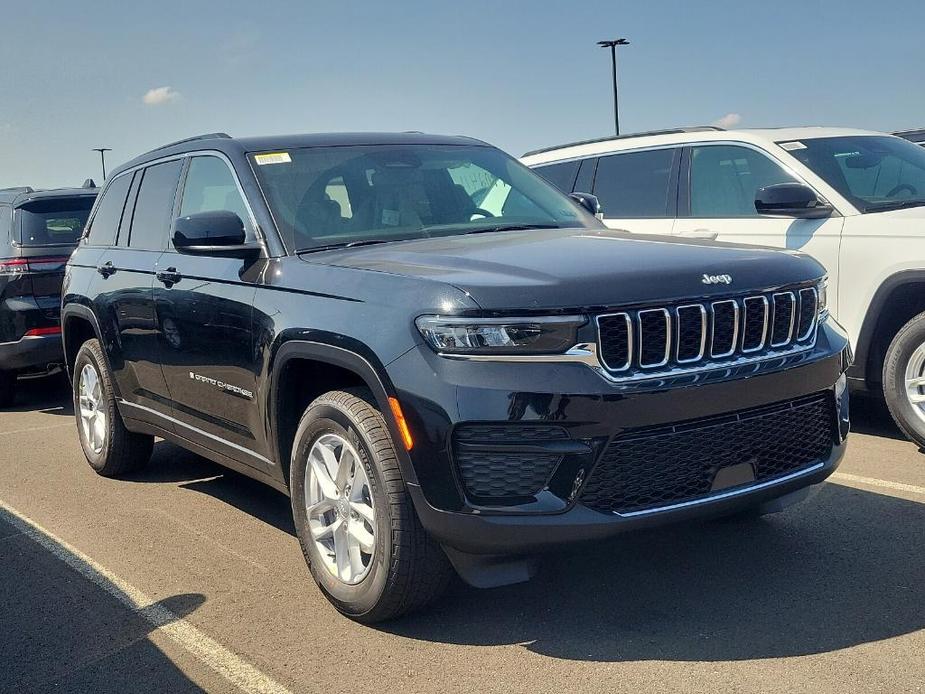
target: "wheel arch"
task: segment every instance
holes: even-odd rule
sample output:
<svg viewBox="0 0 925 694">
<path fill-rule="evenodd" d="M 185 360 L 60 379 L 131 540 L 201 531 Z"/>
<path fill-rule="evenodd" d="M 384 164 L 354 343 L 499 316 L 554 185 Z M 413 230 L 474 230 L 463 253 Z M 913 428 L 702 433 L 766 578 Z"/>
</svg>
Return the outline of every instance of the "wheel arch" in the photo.
<svg viewBox="0 0 925 694">
<path fill-rule="evenodd" d="M 350 387 L 366 387 L 371 391 L 387 425 L 406 482 L 417 483 L 408 452 L 401 444 L 402 439 L 390 407 L 389 398 L 394 392 L 383 367 L 375 358 L 344 347 L 320 342 L 301 340 L 291 340 L 284 343 L 277 349 L 270 366 L 270 386 L 266 395 L 266 407 L 270 437 L 283 481 L 288 485 L 292 446 L 299 421 L 309 403 L 324 392 Z"/>
<path fill-rule="evenodd" d="M 882 369 L 887 349 L 894 336 L 911 318 L 925 310 L 925 270 L 908 270 L 891 275 L 878 288 L 867 309 L 857 340 L 855 362 L 848 374 L 853 378 L 863 380 L 869 389 L 879 390 L 882 379 Z"/>
<path fill-rule="evenodd" d="M 96 316 L 90 308 L 80 304 L 67 304 L 62 308 L 61 317 L 62 337 L 65 356 L 65 365 L 69 376 L 73 376 L 73 368 L 79 348 L 89 339 L 98 339 L 103 346 L 102 335 Z M 104 357 L 109 359 L 104 346 L 103 353 Z"/>
</svg>

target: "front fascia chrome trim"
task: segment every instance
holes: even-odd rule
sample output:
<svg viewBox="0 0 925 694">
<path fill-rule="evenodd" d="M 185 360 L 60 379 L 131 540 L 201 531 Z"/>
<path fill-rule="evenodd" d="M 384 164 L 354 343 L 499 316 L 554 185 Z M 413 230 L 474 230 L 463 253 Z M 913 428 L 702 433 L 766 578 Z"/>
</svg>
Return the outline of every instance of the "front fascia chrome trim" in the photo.
<svg viewBox="0 0 925 694">
<path fill-rule="evenodd" d="M 268 465 L 273 465 L 272 461 L 265 457 L 251 450 L 206 431 L 190 425 L 180 420 L 157 411 L 157 410 L 121 399 L 118 404 L 141 410 L 183 427 L 200 435 L 215 441 L 246 454 Z"/>
<path fill-rule="evenodd" d="M 714 352 L 715 340 L 715 335 L 711 335 L 711 349 L 710 354 L 711 358 L 724 358 L 734 354 L 738 346 L 740 311 L 737 300 L 728 299 L 730 300 L 715 301 L 710 304 L 713 316 L 712 323 L 715 334 L 716 318 L 716 307 L 725 304 L 732 304 L 734 312 L 733 321 L 733 332 L 729 350 L 725 352 L 719 353 Z"/>
<path fill-rule="evenodd" d="M 677 306 L 675 310 L 677 318 L 677 327 L 675 343 L 675 353 L 676 357 L 675 361 L 680 364 L 694 363 L 704 358 L 707 332 L 707 313 L 703 304 L 687 304 Z M 682 359 L 678 356 L 680 347 L 681 317 L 681 312 L 687 309 L 698 309 L 701 316 L 701 336 L 699 352 L 696 357 L 687 359 Z"/>
<path fill-rule="evenodd" d="M 598 337 L 599 353 L 603 356 L 603 346 L 601 343 L 601 335 L 600 318 L 621 317 L 625 318 L 627 330 L 627 359 L 625 365 L 618 368 L 611 366 L 602 357 L 600 362 L 603 367 L 612 372 L 621 372 L 629 369 L 632 363 L 634 352 L 634 335 L 632 319 L 628 313 L 623 312 L 598 315 L 595 318 Z"/>
<path fill-rule="evenodd" d="M 769 303 L 765 296 L 751 296 L 743 298 L 743 307 L 744 307 L 742 331 L 743 335 L 741 353 L 746 354 L 753 353 L 762 350 L 767 342 Z M 763 321 L 761 341 L 757 346 L 749 348 L 745 348 L 746 327 L 749 311 L 749 302 L 760 301 L 763 309 Z"/>
<path fill-rule="evenodd" d="M 796 316 L 797 300 L 796 295 L 791 291 L 774 293 L 772 296 L 774 311 L 773 319 L 771 323 L 771 340 L 770 345 L 772 348 L 786 345 L 793 339 L 793 335 Z M 778 301 L 778 296 L 789 296 L 791 300 L 790 322 L 786 339 L 778 342 L 774 342 L 774 330 L 776 329 Z"/>
<path fill-rule="evenodd" d="M 815 307 L 814 314 L 815 314 L 806 333 L 797 336 L 796 340 L 801 341 L 806 339 L 812 335 L 817 328 L 819 320 L 819 300 L 818 291 L 813 287 L 801 289 L 799 292 L 800 304 L 800 314 L 802 317 L 803 305 L 803 296 L 804 292 L 811 292 L 814 298 Z"/>
<path fill-rule="evenodd" d="M 825 462 L 818 462 L 808 467 L 784 476 L 753 485 L 715 494 L 690 501 L 683 502 L 625 513 L 613 512 L 613 514 L 624 518 L 637 517 L 656 514 L 715 502 L 744 495 L 781 484 L 817 471 L 824 467 Z"/>
<path fill-rule="evenodd" d="M 658 368 L 668 363 L 670 356 L 672 343 L 671 316 L 669 311 L 665 308 L 644 309 L 637 312 L 639 362 L 640 368 L 649 369 Z M 642 326 L 643 316 L 647 314 L 659 314 L 663 315 L 665 326 L 665 347 L 663 359 L 659 362 L 643 363 L 643 328 Z"/>
</svg>

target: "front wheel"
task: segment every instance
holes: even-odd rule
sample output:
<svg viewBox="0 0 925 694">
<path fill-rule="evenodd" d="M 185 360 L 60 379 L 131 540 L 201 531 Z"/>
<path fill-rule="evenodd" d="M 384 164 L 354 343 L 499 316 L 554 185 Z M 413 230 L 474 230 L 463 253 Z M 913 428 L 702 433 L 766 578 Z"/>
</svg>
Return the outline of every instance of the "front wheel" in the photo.
<svg viewBox="0 0 925 694">
<path fill-rule="evenodd" d="M 921 447 L 925 447 L 925 311 L 913 318 L 896 334 L 887 351 L 882 374 L 885 400 L 895 422 L 904 433 Z"/>
<path fill-rule="evenodd" d="M 16 373 L 8 371 L 0 371 L 0 408 L 8 407 L 12 405 L 15 399 L 16 381 Z"/>
<path fill-rule="evenodd" d="M 428 536 L 417 517 L 399 469 L 397 457 L 383 416 L 366 388 L 329 392 L 313 401 L 302 417 L 294 442 L 290 476 L 293 517 L 301 547 L 313 577 L 328 600 L 344 615 L 365 623 L 383 621 L 424 607 L 443 592 L 452 571 L 443 550 Z"/>
</svg>

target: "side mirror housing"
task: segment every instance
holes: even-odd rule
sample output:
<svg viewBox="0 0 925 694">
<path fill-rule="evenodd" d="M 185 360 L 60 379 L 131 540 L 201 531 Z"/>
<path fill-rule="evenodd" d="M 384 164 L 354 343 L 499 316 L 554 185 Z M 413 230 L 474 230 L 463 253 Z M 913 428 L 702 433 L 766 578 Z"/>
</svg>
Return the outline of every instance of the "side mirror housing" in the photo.
<svg viewBox="0 0 925 694">
<path fill-rule="evenodd" d="M 244 223 L 236 213 L 225 210 L 196 213 L 176 219 L 173 226 L 173 244 L 178 252 L 187 254 L 235 257 L 243 257 L 259 252 L 260 246 L 253 243 L 247 243 Z"/>
<path fill-rule="evenodd" d="M 593 215 L 599 219 L 603 219 L 603 212 L 598 198 L 593 194 L 578 192 L 572 192 L 569 197 L 579 205 Z"/>
<path fill-rule="evenodd" d="M 766 186 L 758 189 L 756 193 L 755 204 L 756 211 L 761 214 L 788 216 L 799 218 L 822 218 L 832 215 L 833 207 L 819 199 L 814 191 L 803 183 L 789 182 Z"/>
</svg>

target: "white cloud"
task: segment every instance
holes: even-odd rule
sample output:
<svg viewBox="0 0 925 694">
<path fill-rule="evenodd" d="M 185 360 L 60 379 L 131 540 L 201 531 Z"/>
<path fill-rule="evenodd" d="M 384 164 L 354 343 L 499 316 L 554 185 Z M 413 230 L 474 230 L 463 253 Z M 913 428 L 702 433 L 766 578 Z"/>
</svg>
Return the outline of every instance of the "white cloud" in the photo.
<svg viewBox="0 0 925 694">
<path fill-rule="evenodd" d="M 175 101 L 181 97 L 180 93 L 169 86 L 163 86 L 148 90 L 143 97 L 143 102 L 147 105 L 155 106 Z"/>
<path fill-rule="evenodd" d="M 742 117 L 739 113 L 731 112 L 712 122 L 713 125 L 723 128 L 734 128 L 742 121 Z"/>
</svg>

